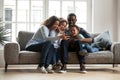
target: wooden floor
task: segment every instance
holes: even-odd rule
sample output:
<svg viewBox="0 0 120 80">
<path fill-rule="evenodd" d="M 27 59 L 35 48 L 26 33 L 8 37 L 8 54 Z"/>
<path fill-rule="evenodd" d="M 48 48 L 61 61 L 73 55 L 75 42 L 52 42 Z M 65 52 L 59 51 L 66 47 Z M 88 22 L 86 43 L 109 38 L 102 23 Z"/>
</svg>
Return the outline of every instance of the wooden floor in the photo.
<svg viewBox="0 0 120 80">
<path fill-rule="evenodd" d="M 83 74 L 79 72 L 79 66 L 77 65 L 68 65 L 68 72 L 63 74 L 57 73 L 58 72 L 51 74 L 43 74 L 37 71 L 36 69 L 37 65 L 13 65 L 8 67 L 8 72 L 4 72 L 4 68 L 0 68 L 0 80 L 116 80 L 120 79 L 120 68 L 119 64 L 118 67 L 112 68 L 112 65 L 87 65 L 87 72 L 88 70 L 87 74 Z"/>
</svg>

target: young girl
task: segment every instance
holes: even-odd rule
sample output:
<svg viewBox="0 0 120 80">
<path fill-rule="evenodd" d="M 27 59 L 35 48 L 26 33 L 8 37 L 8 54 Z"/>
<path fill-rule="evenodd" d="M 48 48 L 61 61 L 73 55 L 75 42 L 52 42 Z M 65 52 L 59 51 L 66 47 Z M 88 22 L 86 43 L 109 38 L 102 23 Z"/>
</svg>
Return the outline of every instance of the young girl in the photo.
<svg viewBox="0 0 120 80">
<path fill-rule="evenodd" d="M 53 66 L 52 68 L 55 69 L 60 69 L 62 65 L 61 60 L 60 60 L 62 56 L 60 54 L 60 46 L 61 40 L 57 40 L 56 43 L 56 53 L 53 57 L 53 64 L 52 62 Z M 60 17 L 60 22 L 58 27 L 56 31 L 57 31 L 58 35 L 63 35 L 61 34 L 65 35 L 65 31 L 67 26 L 67 21 L 65 19 L 61 18 Z"/>
</svg>

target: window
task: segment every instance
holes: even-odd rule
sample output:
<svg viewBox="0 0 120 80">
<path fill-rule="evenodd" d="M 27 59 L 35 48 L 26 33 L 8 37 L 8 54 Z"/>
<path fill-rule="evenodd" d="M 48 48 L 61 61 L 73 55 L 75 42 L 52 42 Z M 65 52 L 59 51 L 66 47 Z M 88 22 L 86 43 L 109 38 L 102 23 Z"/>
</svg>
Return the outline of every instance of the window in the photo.
<svg viewBox="0 0 120 80">
<path fill-rule="evenodd" d="M 16 37 L 19 31 L 22 30 L 26 31 L 30 31 L 34 32 L 35 31 L 39 28 L 41 23 L 47 18 L 53 15 L 57 16 L 58 17 L 62 17 L 66 19 L 67 19 L 67 15 L 72 12 L 73 14 L 74 12 L 77 16 L 77 24 L 85 29 L 89 30 L 89 28 L 87 26 L 91 27 L 91 18 L 90 16 L 91 12 L 90 8 L 91 4 L 91 0 L 4 0 L 4 7 L 3 11 L 4 17 L 4 23 L 6 27 L 6 28 L 10 29 L 12 33 L 11 34 L 11 40 L 14 41 L 16 40 Z"/>
</svg>

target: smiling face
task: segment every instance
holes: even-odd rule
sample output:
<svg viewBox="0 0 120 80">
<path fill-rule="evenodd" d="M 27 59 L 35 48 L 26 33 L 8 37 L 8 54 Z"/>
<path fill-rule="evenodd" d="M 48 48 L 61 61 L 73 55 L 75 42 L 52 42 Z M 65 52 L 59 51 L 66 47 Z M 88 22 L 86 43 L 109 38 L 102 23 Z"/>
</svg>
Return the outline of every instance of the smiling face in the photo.
<svg viewBox="0 0 120 80">
<path fill-rule="evenodd" d="M 61 31 L 65 31 L 67 24 L 66 22 L 62 22 L 61 24 L 60 22 L 59 28 Z"/>
<path fill-rule="evenodd" d="M 77 21 L 76 16 L 72 16 L 74 15 L 68 17 L 68 22 L 69 26 L 74 25 L 75 25 L 76 21 Z"/>
<path fill-rule="evenodd" d="M 70 30 L 71 35 L 73 36 L 77 36 L 79 32 L 77 28 L 75 27 L 71 27 Z"/>
<path fill-rule="evenodd" d="M 59 25 L 59 21 L 56 21 L 52 26 L 50 29 L 52 30 L 56 30 L 57 29 Z"/>
</svg>

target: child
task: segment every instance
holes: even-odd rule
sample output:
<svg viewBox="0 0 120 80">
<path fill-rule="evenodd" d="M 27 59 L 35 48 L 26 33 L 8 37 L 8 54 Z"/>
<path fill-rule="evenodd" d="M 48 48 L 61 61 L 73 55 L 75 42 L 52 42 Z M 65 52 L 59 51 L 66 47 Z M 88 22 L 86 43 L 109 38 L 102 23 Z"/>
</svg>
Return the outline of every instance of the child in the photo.
<svg viewBox="0 0 120 80">
<path fill-rule="evenodd" d="M 80 28 L 76 25 L 74 25 L 70 27 L 70 35 L 71 33 L 70 37 L 71 36 L 70 40 L 71 44 L 68 46 L 72 48 L 76 47 L 76 49 L 79 45 L 80 44 L 82 44 L 82 49 L 79 49 L 76 51 L 80 50 L 78 51 L 82 50 L 84 50 L 78 53 L 81 55 L 88 55 L 88 52 L 92 53 L 98 51 L 98 48 L 92 47 L 91 44 L 87 43 L 81 43 L 81 41 L 80 43 L 81 39 L 85 38 L 80 34 L 79 35 Z M 79 40 L 79 44 L 77 44 L 77 43 Z"/>
<path fill-rule="evenodd" d="M 61 40 L 56 40 L 54 44 L 54 45 L 56 49 L 56 53 L 54 54 L 52 64 L 53 64 L 52 69 L 56 70 L 54 69 L 60 69 L 62 65 L 61 60 L 60 62 L 60 57 L 63 57 L 61 56 L 60 55 L 60 50 L 59 46 L 60 47 Z M 60 22 L 57 30 L 55 31 L 59 34 L 57 35 L 65 34 L 66 27 L 67 25 L 67 21 L 65 19 L 61 18 L 60 17 Z"/>
</svg>

